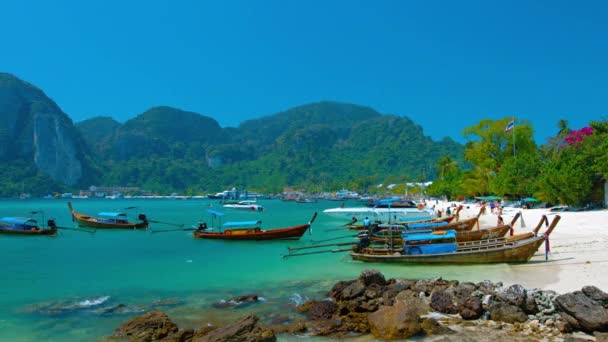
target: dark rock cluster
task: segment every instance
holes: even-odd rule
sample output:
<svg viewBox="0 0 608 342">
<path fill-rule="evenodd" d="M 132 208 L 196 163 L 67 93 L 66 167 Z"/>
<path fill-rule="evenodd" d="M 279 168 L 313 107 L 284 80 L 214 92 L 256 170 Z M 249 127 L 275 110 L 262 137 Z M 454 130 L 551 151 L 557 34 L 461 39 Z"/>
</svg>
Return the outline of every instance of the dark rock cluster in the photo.
<svg viewBox="0 0 608 342">
<path fill-rule="evenodd" d="M 297 321 L 289 320 L 273 323 L 268 327 L 260 323 L 257 317 L 251 315 L 225 327 L 181 331 L 162 313 L 155 311 L 129 321 L 116 330 L 112 338 L 125 338 L 136 341 L 275 341 L 275 334 L 300 334 L 335 337 L 339 338 L 356 334 L 372 334 L 375 338 L 383 340 L 405 339 L 411 336 L 445 336 L 446 341 L 459 340 L 463 331 L 471 331 L 480 337 L 489 338 L 494 334 L 499 338 L 517 341 L 564 340 L 581 338 L 571 334 L 594 334 L 596 340 L 605 338 L 608 330 L 608 294 L 593 286 L 586 286 L 580 291 L 559 295 L 554 292 L 535 289 L 527 289 L 520 285 L 505 287 L 500 283 L 485 281 L 477 283 L 453 281 L 440 279 L 426 280 L 387 279 L 378 271 L 366 270 L 355 280 L 336 282 L 325 298 L 306 302 L 296 308 L 307 318 Z"/>
</svg>

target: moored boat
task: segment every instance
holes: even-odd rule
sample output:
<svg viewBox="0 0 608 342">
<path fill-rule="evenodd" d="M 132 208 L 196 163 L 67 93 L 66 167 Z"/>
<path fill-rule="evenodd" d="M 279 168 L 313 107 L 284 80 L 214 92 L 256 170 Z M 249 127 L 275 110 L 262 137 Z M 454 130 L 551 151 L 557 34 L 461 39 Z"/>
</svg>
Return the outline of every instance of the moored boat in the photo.
<svg viewBox="0 0 608 342">
<path fill-rule="evenodd" d="M 261 221 L 247 221 L 218 223 L 218 227 L 207 228 L 206 223 L 201 223 L 193 233 L 194 238 L 209 239 L 234 240 L 298 240 L 310 227 L 318 214 L 315 212 L 311 220 L 306 224 L 290 227 L 269 229 L 265 230 L 261 228 Z M 211 210 L 207 210 L 216 217 L 220 217 L 224 214 Z"/>
<path fill-rule="evenodd" d="M 22 217 L 5 217 L 0 219 L 0 234 L 33 236 L 34 235 L 57 235 L 57 227 L 53 219 L 48 220 L 47 224 L 47 228 L 40 226 L 35 219 Z"/>
<path fill-rule="evenodd" d="M 537 231 L 543 221 L 536 228 L 534 232 L 522 234 L 511 237 L 457 243 L 455 231 L 425 233 L 417 235 L 404 235 L 402 243 L 390 243 L 383 247 L 357 246 L 351 256 L 353 260 L 368 262 L 380 262 L 410 264 L 461 264 L 484 263 L 519 263 L 528 261 L 548 238 L 561 217 L 556 215 L 544 234 L 538 236 Z M 548 221 L 545 216 L 543 220 Z"/>
<path fill-rule="evenodd" d="M 74 221 L 80 226 L 105 229 L 145 229 L 149 227 L 149 222 L 145 214 L 142 213 L 138 215 L 138 221 L 129 221 L 127 215 L 122 212 L 105 212 L 99 213 L 97 217 L 87 215 L 80 213 L 74 211 L 71 202 L 68 202 L 68 206 Z"/>
<path fill-rule="evenodd" d="M 226 208 L 234 209 L 252 211 L 263 211 L 263 206 L 258 204 L 254 201 L 246 200 L 248 201 L 239 201 L 235 203 L 232 203 L 224 204 L 223 207 Z"/>
<path fill-rule="evenodd" d="M 323 213 L 336 218 L 344 218 L 362 220 L 366 217 L 377 221 L 388 222 L 411 221 L 425 220 L 435 218 L 435 213 L 430 209 L 406 208 L 383 208 L 361 207 L 342 207 L 338 208 L 333 208 L 324 210 Z"/>
</svg>

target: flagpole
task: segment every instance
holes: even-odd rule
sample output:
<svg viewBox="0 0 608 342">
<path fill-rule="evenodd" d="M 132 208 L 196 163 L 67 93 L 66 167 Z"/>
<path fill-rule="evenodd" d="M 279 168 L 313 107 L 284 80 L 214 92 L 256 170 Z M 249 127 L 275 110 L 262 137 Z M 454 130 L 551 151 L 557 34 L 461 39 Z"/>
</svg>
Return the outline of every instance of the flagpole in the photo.
<svg viewBox="0 0 608 342">
<path fill-rule="evenodd" d="M 516 152 L 515 139 L 515 116 L 513 119 L 513 123 L 514 123 L 512 131 L 513 143 L 513 149 L 514 157 L 516 156 Z"/>
</svg>

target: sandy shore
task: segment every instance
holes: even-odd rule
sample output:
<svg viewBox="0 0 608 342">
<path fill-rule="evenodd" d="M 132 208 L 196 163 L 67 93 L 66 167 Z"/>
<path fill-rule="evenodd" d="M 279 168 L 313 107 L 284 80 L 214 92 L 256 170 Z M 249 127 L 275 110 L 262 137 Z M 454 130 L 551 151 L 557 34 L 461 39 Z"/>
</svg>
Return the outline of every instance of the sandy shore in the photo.
<svg viewBox="0 0 608 342">
<path fill-rule="evenodd" d="M 523 220 L 523 226 L 521 220 L 515 224 L 515 234 L 532 231 L 544 214 L 548 216 L 550 223 L 557 214 L 561 219 L 550 237 L 550 247 L 549 260 L 545 262 L 544 244 L 528 264 L 510 265 L 508 270 L 504 275 L 504 279 L 491 279 L 497 281 L 502 281 L 507 285 L 518 283 L 524 286 L 556 291 L 562 293 L 579 290 L 586 285 L 594 285 L 604 290 L 608 290 L 608 210 L 604 210 L 581 212 L 552 212 L 548 209 L 533 209 L 505 208 L 502 215 L 505 223 L 509 223 L 518 210 L 522 212 Z M 480 224 L 482 228 L 497 225 L 497 215 L 489 213 L 489 209 L 480 217 Z M 461 218 L 474 217 L 479 211 L 479 205 L 466 205 L 461 214 Z M 546 228 L 544 224 L 539 232 L 544 233 Z M 440 203 L 440 207 L 445 207 L 446 203 Z"/>
</svg>

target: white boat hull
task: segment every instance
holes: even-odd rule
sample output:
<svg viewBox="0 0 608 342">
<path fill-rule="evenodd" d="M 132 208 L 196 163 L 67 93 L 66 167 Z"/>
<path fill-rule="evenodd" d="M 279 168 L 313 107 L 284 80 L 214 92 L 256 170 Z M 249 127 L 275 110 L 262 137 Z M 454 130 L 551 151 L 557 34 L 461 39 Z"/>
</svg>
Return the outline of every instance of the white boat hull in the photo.
<svg viewBox="0 0 608 342">
<path fill-rule="evenodd" d="M 353 207 L 349 208 L 337 208 L 327 209 L 322 212 L 332 217 L 339 218 L 345 218 L 351 220 L 354 216 L 358 220 L 362 220 L 366 217 L 375 220 L 386 222 L 406 221 L 427 219 L 435 217 L 434 212 L 430 209 L 425 209 L 421 210 L 414 208 L 380 208 L 358 207 Z"/>
</svg>

